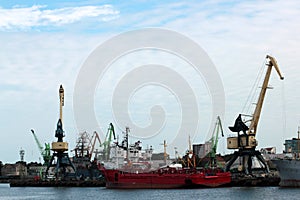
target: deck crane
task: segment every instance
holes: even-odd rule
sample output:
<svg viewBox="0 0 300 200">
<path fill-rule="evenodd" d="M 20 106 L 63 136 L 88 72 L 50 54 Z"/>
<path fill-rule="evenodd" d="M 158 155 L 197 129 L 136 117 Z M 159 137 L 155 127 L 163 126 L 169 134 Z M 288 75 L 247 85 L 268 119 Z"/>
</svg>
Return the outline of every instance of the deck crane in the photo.
<svg viewBox="0 0 300 200">
<path fill-rule="evenodd" d="M 31 133 L 32 133 L 36 143 L 40 152 L 41 156 L 42 156 L 44 161 L 44 165 L 46 165 L 47 166 L 51 158 L 50 151 L 50 145 L 49 143 L 45 143 L 45 148 L 43 148 L 35 133 L 33 129 L 31 129 Z"/>
<path fill-rule="evenodd" d="M 210 157 L 209 167 L 211 168 L 215 168 L 217 167 L 217 163 L 216 156 L 218 141 L 219 133 L 221 130 L 222 137 L 224 136 L 223 131 L 221 120 L 219 116 L 217 116 L 216 124 L 215 125 L 213 134 L 211 140 L 210 138 L 211 143 L 211 147 L 212 145 L 210 152 L 208 154 L 209 159 Z"/>
<path fill-rule="evenodd" d="M 101 146 L 103 146 L 103 158 L 105 161 L 109 160 L 110 156 L 110 151 L 111 147 L 112 135 L 115 141 L 115 138 L 116 140 L 114 127 L 112 123 L 110 123 L 109 126 L 105 139 L 105 140 L 102 144 Z"/>
<path fill-rule="evenodd" d="M 229 171 L 232 165 L 238 157 L 242 157 L 242 171 L 246 174 L 251 174 L 252 172 L 251 167 L 252 169 L 252 158 L 255 157 L 262 163 L 266 172 L 269 173 L 269 168 L 264 159 L 259 151 L 255 150 L 257 143 L 256 136 L 258 123 L 259 121 L 262 108 L 266 92 L 268 88 L 268 84 L 273 67 L 274 67 L 282 81 L 284 79 L 280 71 L 277 63 L 275 59 L 271 56 L 267 55 L 266 57 L 267 63 L 266 61 L 267 70 L 256 106 L 253 114 L 250 120 L 251 122 L 249 127 L 243 122 L 240 113 L 236 120 L 234 126 L 228 128 L 233 132 L 237 132 L 237 137 L 227 137 L 227 149 L 238 149 L 238 151 L 235 151 L 233 155 L 226 165 L 226 170 Z M 242 134 L 239 132 L 242 131 Z"/>
</svg>

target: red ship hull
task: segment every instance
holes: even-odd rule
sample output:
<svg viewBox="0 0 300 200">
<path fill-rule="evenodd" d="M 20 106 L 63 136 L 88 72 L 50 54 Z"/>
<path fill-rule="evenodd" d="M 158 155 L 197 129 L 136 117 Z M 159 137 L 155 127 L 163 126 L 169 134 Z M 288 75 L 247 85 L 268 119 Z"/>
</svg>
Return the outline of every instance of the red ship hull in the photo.
<svg viewBox="0 0 300 200">
<path fill-rule="evenodd" d="M 226 185 L 230 183 L 231 181 L 231 173 L 229 172 L 223 172 L 219 171 L 212 174 L 202 172 L 198 174 L 194 174 L 190 176 L 190 179 L 193 185 L 208 187 L 218 187 Z"/>
<path fill-rule="evenodd" d="M 216 187 L 221 186 L 227 184 L 231 182 L 231 176 L 229 172 L 220 172 L 216 174 L 212 175 L 207 175 L 201 172 L 195 170 L 185 169 L 165 168 L 154 171 L 148 172 L 141 172 L 137 171 L 125 172 L 120 170 L 110 169 L 106 169 L 102 167 L 100 168 L 104 175 L 106 180 L 106 188 L 128 188 L 139 188 L 144 189 L 148 188 L 155 189 L 187 188 L 202 187 Z"/>
</svg>

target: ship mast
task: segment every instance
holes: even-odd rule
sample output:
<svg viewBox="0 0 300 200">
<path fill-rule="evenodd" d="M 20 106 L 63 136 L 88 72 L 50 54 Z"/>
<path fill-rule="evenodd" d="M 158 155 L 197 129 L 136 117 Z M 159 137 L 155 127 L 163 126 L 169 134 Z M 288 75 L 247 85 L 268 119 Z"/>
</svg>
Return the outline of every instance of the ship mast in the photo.
<svg viewBox="0 0 300 200">
<path fill-rule="evenodd" d="M 192 153 L 192 148 L 190 136 L 189 134 L 189 141 L 188 139 L 189 147 L 189 153 Z"/>
<path fill-rule="evenodd" d="M 166 141 L 165 139 L 163 144 L 164 148 L 164 162 L 166 165 L 167 161 L 167 155 L 166 148 L 167 146 Z"/>
<path fill-rule="evenodd" d="M 129 127 L 126 127 L 125 135 L 126 147 L 126 153 L 127 165 L 130 161 L 129 156 L 129 144 L 127 143 L 129 143 L 128 139 L 129 141 L 128 136 L 128 135 L 130 131 Z"/>
</svg>

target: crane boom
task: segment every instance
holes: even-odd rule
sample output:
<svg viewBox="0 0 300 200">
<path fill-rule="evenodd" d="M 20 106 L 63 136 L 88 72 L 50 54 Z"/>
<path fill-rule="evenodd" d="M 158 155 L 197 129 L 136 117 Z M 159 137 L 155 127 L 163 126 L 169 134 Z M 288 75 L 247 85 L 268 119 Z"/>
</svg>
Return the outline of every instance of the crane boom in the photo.
<svg viewBox="0 0 300 200">
<path fill-rule="evenodd" d="M 105 140 L 102 144 L 104 149 L 103 150 L 103 156 L 105 160 L 108 160 L 110 156 L 110 151 L 111 147 L 112 135 L 116 140 L 114 127 L 112 123 L 110 123 L 109 126 L 105 139 Z"/>
<path fill-rule="evenodd" d="M 62 121 L 63 120 L 62 117 L 62 108 L 64 105 L 64 90 L 61 84 L 60 87 L 59 92 L 60 106 L 60 118 L 58 118 Z"/>
<path fill-rule="evenodd" d="M 277 72 L 281 80 L 285 79 L 284 78 L 281 74 L 280 69 L 279 71 L 279 67 L 276 60 L 275 59 L 275 58 L 269 55 L 267 55 L 266 58 L 269 59 L 270 59 L 270 63 L 275 67 L 275 69 Z"/>
<path fill-rule="evenodd" d="M 97 132 L 95 130 L 92 137 L 92 138 L 90 142 L 90 143 L 89 147 L 91 144 L 91 149 L 89 157 L 91 160 L 92 155 L 94 152 L 94 150 L 97 139 L 101 147 L 101 141 L 99 136 Z"/>
<path fill-rule="evenodd" d="M 262 86 L 261 90 L 256 106 L 251 123 L 249 127 L 248 134 L 256 134 L 257 126 L 259 121 L 262 108 L 266 92 L 266 91 L 268 88 L 268 84 L 270 77 L 272 69 L 273 66 L 276 70 L 281 80 L 282 80 L 285 78 L 282 76 L 277 63 L 275 59 L 271 56 L 267 55 L 265 59 L 269 59 L 267 65 L 268 66 L 264 81 Z"/>
<path fill-rule="evenodd" d="M 221 120 L 219 116 L 217 116 L 217 119 L 214 130 L 214 132 L 215 134 L 216 132 L 215 139 L 213 135 L 212 137 L 212 148 L 211 153 L 212 151 L 213 156 L 215 156 L 217 148 L 218 142 L 218 138 L 220 130 L 223 137 L 223 134 L 224 136 L 222 125 Z"/>
<path fill-rule="evenodd" d="M 31 129 L 31 131 L 35 140 L 35 141 L 38 146 L 39 152 L 40 150 L 41 155 L 43 155 L 43 148 L 36 135 L 33 129 Z"/>
<path fill-rule="evenodd" d="M 42 157 L 43 157 L 44 163 L 44 165 L 48 165 L 48 161 L 49 162 L 51 158 L 50 151 L 50 145 L 49 143 L 45 143 L 45 148 L 43 148 L 36 135 L 33 129 L 31 129 L 31 131 L 38 146 L 38 148 Z"/>
<path fill-rule="evenodd" d="M 224 135 L 221 120 L 219 116 L 217 116 L 216 122 L 213 133 L 211 140 L 210 138 L 211 144 L 211 149 L 209 153 L 208 154 L 209 159 L 210 157 L 210 162 L 208 163 L 210 167 L 216 167 L 217 165 L 217 161 L 216 156 L 218 141 L 219 134 L 220 130 L 223 138 Z"/>
</svg>

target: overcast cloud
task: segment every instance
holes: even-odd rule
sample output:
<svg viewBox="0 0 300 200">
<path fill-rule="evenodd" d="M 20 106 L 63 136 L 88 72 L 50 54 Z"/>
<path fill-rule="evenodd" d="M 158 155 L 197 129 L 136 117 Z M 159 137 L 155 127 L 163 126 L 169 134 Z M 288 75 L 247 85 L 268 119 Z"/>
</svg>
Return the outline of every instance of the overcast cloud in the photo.
<svg viewBox="0 0 300 200">
<path fill-rule="evenodd" d="M 282 73 L 285 77 L 285 81 L 280 81 L 278 75 L 273 70 L 270 82 L 274 89 L 268 90 L 259 125 L 257 138 L 259 143 L 258 148 L 276 146 L 278 152 L 282 151 L 284 140 L 297 136 L 297 128 L 300 124 L 299 90 L 300 86 L 299 78 L 300 74 L 299 64 L 300 50 L 300 28 L 297 23 L 300 18 L 300 4 L 296 1 L 249 1 L 244 2 L 232 1 L 225 3 L 218 1 L 163 2 L 159 1 L 139 3 L 135 1 L 112 3 L 98 3 L 94 1 L 82 3 L 43 2 L 43 4 L 17 5 L 12 6 L 3 4 L 0 9 L 0 92 L 1 125 L 0 129 L 2 137 L 0 145 L 3 149 L 0 153 L 0 160 L 7 162 L 14 162 L 18 160 L 20 147 L 26 150 L 25 158 L 28 162 L 37 160 L 39 156 L 38 150 L 30 132 L 31 127 L 35 130 L 42 143 L 55 141 L 54 134 L 58 117 L 58 89 L 60 84 L 64 84 L 66 96 L 64 112 L 66 139 L 73 149 L 78 131 L 75 124 L 73 109 L 73 93 L 75 81 L 82 65 L 90 53 L 99 45 L 108 39 L 122 32 L 145 27 L 160 27 L 177 31 L 196 41 L 207 53 L 214 63 L 222 79 L 226 97 L 226 111 L 223 123 L 226 137 L 230 133 L 227 127 L 232 125 L 238 113 L 242 111 L 245 102 L 259 71 L 263 65 L 266 54 L 271 54 L 276 58 Z M 95 103 L 100 126 L 105 132 L 113 117 L 108 106 L 112 88 L 106 87 L 102 90 L 95 93 L 96 100 L 104 99 L 105 104 Z M 207 95 L 198 84 L 201 79 L 187 75 L 192 88 L 197 92 L 197 96 Z M 201 99 L 202 113 L 200 111 L 200 120 L 209 113 L 209 103 Z M 104 80 L 108 83 L 120 79 L 119 74 L 112 71 Z M 138 114 L 149 115 L 143 105 L 132 105 L 128 107 L 139 110 Z M 222 153 L 226 151 L 225 138 L 221 138 L 218 151 Z M 206 133 L 208 128 L 205 120 L 200 122 L 199 130 Z M 162 150 L 161 142 L 165 138 L 161 138 L 156 144 L 152 144 L 157 151 Z M 129 102 L 141 102 L 148 96 L 144 93 L 137 101 L 133 99 Z M 194 143 L 203 143 L 204 136 L 194 138 Z M 183 70 L 181 74 L 187 74 L 188 70 Z M 179 107 L 171 105 L 165 109 Z M 144 116 L 140 119 L 145 118 L 146 123 L 150 119 Z M 172 155 L 174 149 L 167 149 Z M 155 94 L 155 99 L 159 99 L 159 94 Z M 153 95 L 154 89 L 148 92 Z M 150 108 L 149 101 L 145 101 Z M 186 141 L 182 145 L 188 146 Z M 165 98 L 171 100 L 175 98 Z"/>
</svg>

